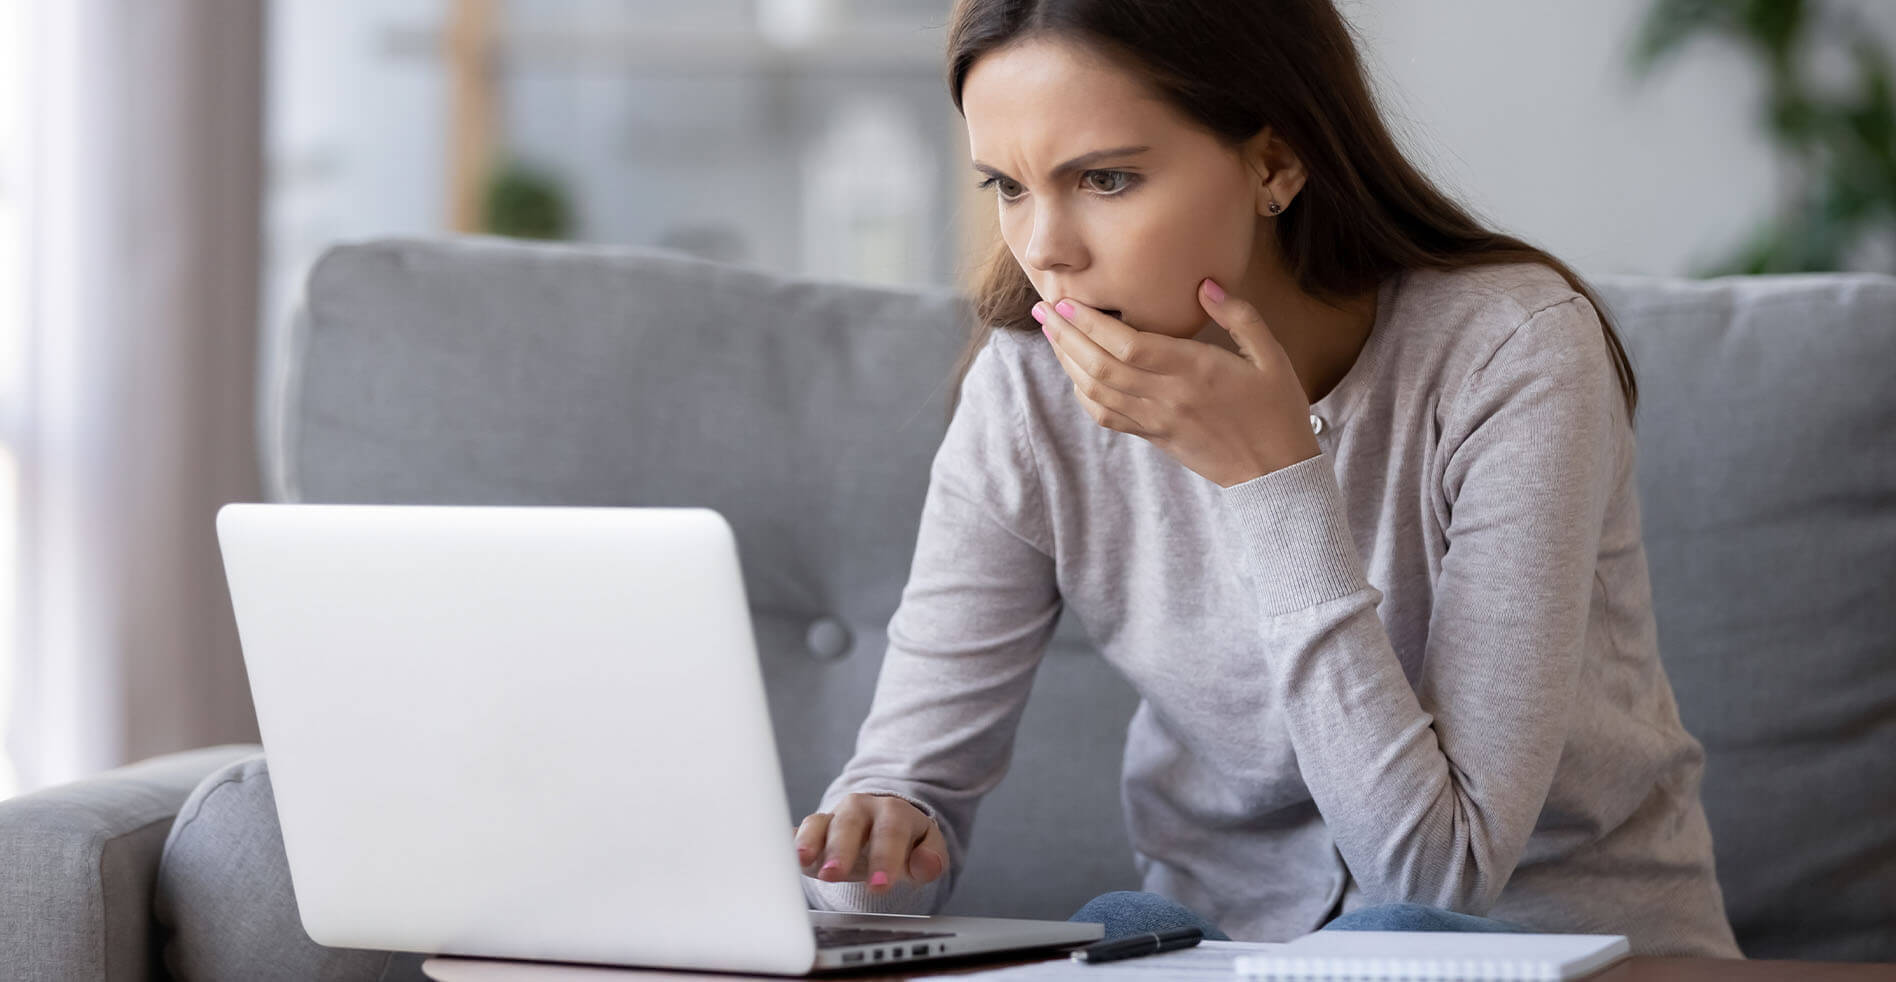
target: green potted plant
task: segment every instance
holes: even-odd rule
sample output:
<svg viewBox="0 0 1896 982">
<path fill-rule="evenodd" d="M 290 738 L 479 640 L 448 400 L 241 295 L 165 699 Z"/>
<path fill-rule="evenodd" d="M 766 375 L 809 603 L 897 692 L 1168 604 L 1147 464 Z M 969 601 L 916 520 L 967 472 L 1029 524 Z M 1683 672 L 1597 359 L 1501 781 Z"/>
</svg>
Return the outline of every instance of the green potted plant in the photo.
<svg viewBox="0 0 1896 982">
<path fill-rule="evenodd" d="M 482 231 L 498 235 L 525 238 L 557 240 L 570 236 L 571 212 L 567 194 L 559 182 L 548 173 L 517 161 L 509 161 L 492 173 L 486 189 L 482 218 Z"/>
<path fill-rule="evenodd" d="M 1896 229 L 1896 105 L 1892 99 L 1890 56 L 1873 31 L 1850 23 L 1853 10 L 1808 0 L 1655 0 L 1642 23 L 1629 64 L 1636 80 L 1644 80 L 1659 63 L 1699 36 L 1713 36 L 1738 43 L 1766 73 L 1767 85 L 1763 124 L 1791 170 L 1790 191 L 1774 216 L 1725 256 L 1696 272 L 1701 276 L 1841 270 L 1867 235 Z M 1838 91 L 1821 91 L 1808 80 L 1806 69 L 1822 44 L 1846 44 L 1853 69 L 1851 83 Z M 1842 23 L 1845 30 L 1819 34 L 1821 27 Z"/>
</svg>

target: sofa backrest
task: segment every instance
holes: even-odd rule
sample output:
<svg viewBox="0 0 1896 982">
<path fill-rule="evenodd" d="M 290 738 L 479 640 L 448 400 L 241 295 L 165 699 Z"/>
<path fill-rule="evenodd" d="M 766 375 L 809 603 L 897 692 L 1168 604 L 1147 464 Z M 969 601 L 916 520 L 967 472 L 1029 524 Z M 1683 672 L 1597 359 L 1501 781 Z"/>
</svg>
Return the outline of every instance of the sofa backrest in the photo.
<svg viewBox="0 0 1896 982">
<path fill-rule="evenodd" d="M 1686 726 L 1708 749 L 1703 790 L 1728 912 L 1741 945 L 1750 956 L 1896 962 L 1896 386 L 1896 277 L 1868 274 L 1808 274 L 1699 281 L 1604 276 L 1595 281 L 1610 316 L 1616 317 L 1642 387 L 1637 425 L 1639 494 L 1660 647 Z"/>
<path fill-rule="evenodd" d="M 852 751 L 909 568 L 932 456 L 947 425 L 948 379 L 972 322 L 962 295 L 797 279 L 641 248 L 556 245 L 479 238 L 358 242 L 332 248 L 315 266 L 260 422 L 266 477 L 279 501 L 715 507 L 736 531 L 793 817 L 806 813 Z M 1896 361 L 1896 278 L 1826 275 L 1713 281 L 1602 277 L 1595 280 L 1640 373 L 1640 488 L 1662 650 L 1687 725 L 1709 748 L 1705 791 L 1728 907 L 1749 954 L 1896 960 L 1896 801 L 1896 406 L 1883 377 Z M 1101 891 L 1138 888 L 1117 798 L 1120 751 L 1136 697 L 1068 617 L 1057 628 L 1022 722 L 1010 775 L 984 802 L 951 912 L 1062 918 Z"/>
</svg>

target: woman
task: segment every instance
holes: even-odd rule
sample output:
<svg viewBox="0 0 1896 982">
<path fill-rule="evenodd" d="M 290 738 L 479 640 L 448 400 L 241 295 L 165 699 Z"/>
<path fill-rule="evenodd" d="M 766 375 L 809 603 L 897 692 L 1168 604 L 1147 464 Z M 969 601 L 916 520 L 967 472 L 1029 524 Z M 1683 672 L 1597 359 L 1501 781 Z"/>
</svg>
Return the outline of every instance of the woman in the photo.
<svg viewBox="0 0 1896 982">
<path fill-rule="evenodd" d="M 1405 160 L 1379 118 L 1347 25 L 1327 0 L 962 0 L 949 27 L 949 81 L 983 185 L 996 195 L 1002 239 L 975 305 L 981 326 L 961 367 L 960 398 L 933 466 L 914 563 L 857 752 L 795 834 L 812 904 L 833 909 L 934 912 L 948 899 L 980 798 L 1001 779 L 1035 668 L 1064 604 L 1143 697 L 1128 730 L 1122 798 L 1144 890 L 1097 897 L 1073 916 L 1106 923 L 1109 934 L 1197 923 L 1212 937 L 1280 941 L 1320 927 L 1625 933 L 1638 953 L 1739 957 L 1723 908 L 1699 792 L 1703 749 L 1682 727 L 1658 654 L 1634 482 L 1636 384 L 1626 354 L 1592 291 L 1558 259 L 1482 227 Z"/>
</svg>

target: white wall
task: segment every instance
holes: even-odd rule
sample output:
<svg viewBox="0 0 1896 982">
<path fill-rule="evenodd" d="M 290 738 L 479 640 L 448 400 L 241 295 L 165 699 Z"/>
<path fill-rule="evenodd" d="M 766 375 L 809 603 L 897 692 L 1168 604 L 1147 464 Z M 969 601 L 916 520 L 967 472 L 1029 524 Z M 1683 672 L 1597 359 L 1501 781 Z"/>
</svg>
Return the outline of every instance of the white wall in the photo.
<svg viewBox="0 0 1896 982">
<path fill-rule="evenodd" d="M 1687 275 L 1696 264 L 1723 255 L 1773 212 L 1780 173 L 1758 122 L 1762 79 L 1736 45 L 1701 40 L 1685 48 L 1637 87 L 1624 65 L 1649 0 L 1339 0 L 1339 7 L 1359 30 L 1389 118 L 1419 163 L 1493 225 L 1552 251 L 1585 275 L 1607 273 Z M 1881 0 L 1847 0 L 1832 6 L 1861 17 L 1885 39 L 1896 38 L 1896 4 Z"/>
<path fill-rule="evenodd" d="M 447 92 L 438 57 L 432 51 L 409 51 L 399 44 L 400 32 L 420 33 L 440 27 L 447 9 L 446 0 L 272 0 L 267 11 L 265 132 L 266 186 L 260 306 L 262 363 L 271 363 L 310 266 L 336 240 L 373 236 L 441 234 L 446 229 Z"/>
</svg>

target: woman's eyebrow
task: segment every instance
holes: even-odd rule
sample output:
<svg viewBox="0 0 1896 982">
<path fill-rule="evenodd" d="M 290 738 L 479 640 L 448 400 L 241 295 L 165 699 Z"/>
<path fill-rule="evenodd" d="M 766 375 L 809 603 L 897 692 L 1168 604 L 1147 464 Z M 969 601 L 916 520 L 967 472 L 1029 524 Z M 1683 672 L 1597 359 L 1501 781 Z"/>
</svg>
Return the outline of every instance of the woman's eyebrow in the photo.
<svg viewBox="0 0 1896 982">
<path fill-rule="evenodd" d="M 1080 155 L 1062 163 L 1053 168 L 1052 175 L 1057 178 L 1090 164 L 1109 158 L 1134 155 L 1149 150 L 1150 146 L 1140 145 L 1096 150 Z M 1015 179 L 996 169 L 977 160 L 972 163 L 975 170 L 992 177 L 1013 181 Z"/>
</svg>

